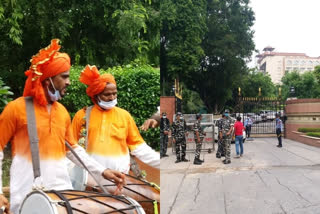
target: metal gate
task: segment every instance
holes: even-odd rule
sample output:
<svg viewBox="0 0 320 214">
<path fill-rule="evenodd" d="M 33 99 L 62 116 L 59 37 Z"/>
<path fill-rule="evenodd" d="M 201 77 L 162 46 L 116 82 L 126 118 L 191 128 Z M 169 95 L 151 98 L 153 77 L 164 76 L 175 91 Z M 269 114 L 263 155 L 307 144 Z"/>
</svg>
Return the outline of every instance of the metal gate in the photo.
<svg viewBox="0 0 320 214">
<path fill-rule="evenodd" d="M 234 117 L 241 116 L 243 123 L 249 116 L 253 122 L 251 129 L 251 134 L 263 135 L 264 134 L 275 134 L 275 124 L 276 114 L 279 114 L 284 124 L 285 120 L 284 118 L 285 114 L 285 101 L 279 98 L 257 97 L 240 97 L 237 105 L 234 110 Z"/>
</svg>

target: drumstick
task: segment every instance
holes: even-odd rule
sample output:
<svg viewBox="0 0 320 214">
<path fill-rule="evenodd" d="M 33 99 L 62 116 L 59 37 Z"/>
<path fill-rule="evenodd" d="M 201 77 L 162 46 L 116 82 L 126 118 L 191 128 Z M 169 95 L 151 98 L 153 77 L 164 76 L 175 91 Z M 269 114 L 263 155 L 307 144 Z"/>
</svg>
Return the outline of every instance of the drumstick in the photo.
<svg viewBox="0 0 320 214">
<path fill-rule="evenodd" d="M 0 214 L 3 214 L 5 210 L 5 206 L 3 205 L 0 209 Z"/>
</svg>

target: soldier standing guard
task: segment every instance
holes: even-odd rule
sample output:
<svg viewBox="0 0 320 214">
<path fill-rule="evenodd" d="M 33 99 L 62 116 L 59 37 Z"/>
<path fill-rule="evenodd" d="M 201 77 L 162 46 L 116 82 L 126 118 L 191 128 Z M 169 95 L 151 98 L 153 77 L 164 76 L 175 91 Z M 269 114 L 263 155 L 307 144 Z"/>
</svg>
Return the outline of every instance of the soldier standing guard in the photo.
<svg viewBox="0 0 320 214">
<path fill-rule="evenodd" d="M 195 157 L 194 162 L 195 165 L 200 165 L 205 161 L 201 160 L 200 159 L 200 155 L 202 143 L 205 135 L 206 135 L 203 130 L 201 126 L 202 115 L 200 113 L 196 114 L 196 116 L 197 121 L 194 124 L 194 138 L 196 145 Z"/>
<path fill-rule="evenodd" d="M 222 138 L 222 135 L 221 137 L 219 133 L 218 135 L 218 139 L 217 144 L 218 142 L 218 147 L 216 155 L 216 159 L 217 158 L 225 157 L 224 150 L 224 144 L 223 144 L 224 142 Z M 223 113 L 222 116 L 216 123 L 216 127 L 217 125 L 219 130 L 220 130 L 221 124 L 222 119 L 223 117 L 224 119 L 225 115 Z M 220 133 L 220 131 L 217 132 Z"/>
<path fill-rule="evenodd" d="M 176 151 L 176 155 L 177 159 L 174 163 L 178 163 L 182 161 L 186 162 L 189 161 L 185 158 L 186 152 L 186 141 L 185 136 L 187 129 L 185 128 L 187 128 L 185 120 L 181 120 L 182 113 L 180 112 L 178 112 L 176 116 L 176 122 L 175 120 L 172 124 L 172 131 L 173 143 L 175 143 Z M 180 145 L 181 147 L 181 152 L 180 150 Z"/>
<path fill-rule="evenodd" d="M 162 115 L 162 117 L 160 121 L 160 158 L 164 157 L 168 157 L 167 153 L 166 155 L 167 150 L 168 140 L 168 136 L 170 128 L 170 123 L 167 117 L 166 116 L 166 112 L 163 112 Z"/>
<path fill-rule="evenodd" d="M 222 162 L 225 164 L 230 164 L 231 162 L 230 155 L 231 157 L 231 147 L 230 149 L 231 144 L 232 134 L 234 121 L 229 117 L 229 111 L 230 110 L 226 109 L 224 115 L 225 117 L 222 118 L 220 125 L 219 131 L 220 139 L 221 137 L 223 142 L 224 148 L 225 160 Z"/>
</svg>

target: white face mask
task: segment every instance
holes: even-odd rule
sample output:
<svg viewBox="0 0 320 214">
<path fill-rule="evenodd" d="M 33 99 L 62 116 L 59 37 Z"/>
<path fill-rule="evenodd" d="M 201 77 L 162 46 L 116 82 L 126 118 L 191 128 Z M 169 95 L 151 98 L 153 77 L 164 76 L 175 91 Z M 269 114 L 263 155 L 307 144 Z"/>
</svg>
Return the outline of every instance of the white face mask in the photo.
<svg viewBox="0 0 320 214">
<path fill-rule="evenodd" d="M 164 116 L 162 116 L 163 119 L 164 117 L 164 119 L 168 117 Z"/>
<path fill-rule="evenodd" d="M 49 90 L 49 88 L 47 88 L 48 90 L 48 94 L 50 98 L 51 101 L 54 102 L 61 99 L 61 96 L 59 91 L 55 89 L 54 85 L 51 78 L 49 78 L 50 81 L 54 90 L 56 91 L 53 93 Z"/>
<path fill-rule="evenodd" d="M 98 105 L 102 108 L 106 110 L 112 109 L 112 108 L 116 106 L 117 102 L 117 99 L 115 99 L 111 101 L 108 102 L 104 101 L 102 101 L 98 96 Z"/>
</svg>

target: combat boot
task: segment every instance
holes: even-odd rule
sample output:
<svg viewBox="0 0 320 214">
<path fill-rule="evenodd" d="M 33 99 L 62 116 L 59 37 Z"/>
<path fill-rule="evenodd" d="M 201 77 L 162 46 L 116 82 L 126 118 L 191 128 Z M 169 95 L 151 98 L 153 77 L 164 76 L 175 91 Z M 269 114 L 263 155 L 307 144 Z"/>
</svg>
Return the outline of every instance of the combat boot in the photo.
<svg viewBox="0 0 320 214">
<path fill-rule="evenodd" d="M 221 158 L 221 154 L 216 154 L 216 158 Z"/>
<path fill-rule="evenodd" d="M 182 160 L 178 159 L 174 162 L 177 163 L 182 162 L 180 161 Z"/>
<path fill-rule="evenodd" d="M 180 160 L 183 162 L 188 162 L 189 160 L 184 157 Z"/>
<path fill-rule="evenodd" d="M 200 159 L 195 158 L 193 164 L 196 165 L 201 165 L 202 163 L 202 162 L 198 160 Z"/>
<path fill-rule="evenodd" d="M 224 160 L 223 163 L 226 164 L 230 164 L 231 162 L 231 160 Z"/>
<path fill-rule="evenodd" d="M 198 157 L 198 161 L 202 163 L 205 161 L 203 160 L 202 160 L 199 158 Z"/>
</svg>

